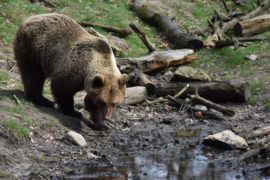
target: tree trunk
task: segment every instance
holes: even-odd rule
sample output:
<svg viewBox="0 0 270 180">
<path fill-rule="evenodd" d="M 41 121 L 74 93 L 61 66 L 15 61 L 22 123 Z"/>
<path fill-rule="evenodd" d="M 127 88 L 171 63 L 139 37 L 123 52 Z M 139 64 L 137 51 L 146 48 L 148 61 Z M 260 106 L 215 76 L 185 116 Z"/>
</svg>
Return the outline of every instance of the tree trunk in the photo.
<svg viewBox="0 0 270 180">
<path fill-rule="evenodd" d="M 144 5 L 140 4 L 138 0 L 132 0 L 129 4 L 132 10 L 136 12 L 138 17 L 142 19 L 142 20 L 146 20 L 149 23 L 153 24 L 159 28 L 169 39 L 172 42 L 177 45 L 181 48 L 185 48 L 198 49 L 202 48 L 203 46 L 202 40 L 197 36 L 193 36 L 182 32 L 180 29 L 175 26 L 171 20 L 167 17 L 165 13 L 157 13 L 151 9 Z"/>
<path fill-rule="evenodd" d="M 196 82 L 176 83 L 171 82 L 169 83 L 154 83 L 157 97 L 162 96 L 170 95 L 174 95 L 177 93 L 187 85 L 185 84 L 189 84 L 191 86 L 179 97 L 182 98 L 186 98 L 188 94 L 194 94 L 195 88 L 198 87 L 198 92 L 200 96 L 211 101 L 216 102 L 249 102 L 250 96 L 251 96 L 250 85 L 249 83 L 241 82 Z"/>
<path fill-rule="evenodd" d="M 238 22 L 234 27 L 234 29 L 236 36 L 244 37 L 253 35 L 258 34 L 259 34 L 262 32 L 266 31 L 270 29 L 270 14 L 261 16 L 245 21 Z"/>
</svg>

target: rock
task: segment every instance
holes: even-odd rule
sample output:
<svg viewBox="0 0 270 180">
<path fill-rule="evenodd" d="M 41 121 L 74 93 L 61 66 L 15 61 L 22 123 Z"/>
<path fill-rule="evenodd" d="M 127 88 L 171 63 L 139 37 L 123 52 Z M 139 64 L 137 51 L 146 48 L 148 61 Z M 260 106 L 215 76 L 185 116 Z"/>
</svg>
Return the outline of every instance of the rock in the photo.
<svg viewBox="0 0 270 180">
<path fill-rule="evenodd" d="M 109 43 L 113 50 L 115 55 L 118 56 L 122 56 L 120 57 L 124 56 L 129 53 L 129 46 L 125 40 L 123 39 L 121 39 L 115 36 L 106 36 L 107 40 L 108 38 Z"/>
<path fill-rule="evenodd" d="M 87 144 L 83 136 L 73 131 L 69 131 L 66 136 L 66 138 L 73 142 L 75 144 L 83 147 L 87 145 Z"/>
<path fill-rule="evenodd" d="M 214 135 L 210 135 L 205 138 L 204 137 L 203 144 L 213 146 L 215 146 L 226 149 L 246 149 L 248 146 L 247 142 L 241 137 L 234 134 L 232 131 L 227 130 L 222 132 L 221 132 Z"/>
<path fill-rule="evenodd" d="M 256 55 L 249 55 L 244 57 L 246 58 L 244 59 L 248 59 L 254 61 L 259 57 Z"/>
<path fill-rule="evenodd" d="M 183 66 L 181 66 L 175 71 L 173 76 L 171 80 L 172 81 L 182 82 L 195 81 L 201 81 L 212 82 L 213 80 L 213 79 L 210 75 L 199 69 L 191 67 Z"/>
</svg>

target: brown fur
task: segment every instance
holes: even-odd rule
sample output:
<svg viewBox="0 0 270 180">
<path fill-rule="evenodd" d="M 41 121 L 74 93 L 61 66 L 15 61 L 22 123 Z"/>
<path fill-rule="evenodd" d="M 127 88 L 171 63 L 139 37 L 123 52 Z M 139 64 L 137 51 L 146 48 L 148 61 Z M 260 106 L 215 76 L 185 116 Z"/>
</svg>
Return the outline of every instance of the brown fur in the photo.
<svg viewBox="0 0 270 180">
<path fill-rule="evenodd" d="M 116 65 L 115 60 L 111 49 L 107 43 L 100 39 L 93 36 L 88 33 L 73 20 L 65 15 L 55 14 L 47 14 L 29 17 L 18 30 L 14 42 L 14 52 L 16 61 L 19 68 L 26 96 L 35 103 L 41 105 L 51 107 L 55 104 L 42 96 L 42 92 L 45 79 L 50 77 L 51 81 L 51 88 L 56 102 L 63 111 L 64 114 L 70 115 L 76 117 L 81 117 L 81 113 L 74 110 L 74 102 L 73 97 L 75 93 L 84 89 L 86 90 L 87 94 L 85 98 L 85 107 L 90 113 L 96 128 L 100 130 L 104 129 L 109 131 L 109 127 L 102 122 L 104 118 L 111 118 L 112 112 L 122 101 L 125 95 L 126 91 L 125 85 L 128 80 L 128 75 L 121 75 Z"/>
</svg>

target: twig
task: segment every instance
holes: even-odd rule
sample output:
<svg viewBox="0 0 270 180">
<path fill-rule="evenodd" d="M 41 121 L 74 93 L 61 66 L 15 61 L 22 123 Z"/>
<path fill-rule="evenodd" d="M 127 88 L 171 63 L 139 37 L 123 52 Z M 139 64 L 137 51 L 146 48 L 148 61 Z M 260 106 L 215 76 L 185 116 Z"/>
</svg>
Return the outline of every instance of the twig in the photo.
<svg viewBox="0 0 270 180">
<path fill-rule="evenodd" d="M 214 113 L 209 111 L 201 110 L 201 109 L 190 106 L 188 106 L 188 111 L 189 109 L 192 113 L 193 111 L 195 112 L 199 111 L 205 116 L 207 116 L 214 119 L 219 120 L 227 120 L 226 118 L 222 117 L 221 117 L 218 115 Z M 179 105 L 181 105 L 184 103 L 182 102 L 181 102 L 172 97 L 173 96 L 168 95 L 164 98 L 166 98 L 175 103 Z"/>
<path fill-rule="evenodd" d="M 15 99 L 17 104 L 19 105 L 20 104 L 20 100 L 16 97 L 17 96 L 13 94 L 14 99 Z"/>
<path fill-rule="evenodd" d="M 195 95 L 188 95 L 192 100 L 208 107 L 219 111 L 230 116 L 234 116 L 235 114 L 235 112 L 234 111 L 229 109 L 225 107 L 212 102 L 203 98 L 199 96 L 198 91 L 198 87 L 196 87 L 195 90 Z"/>
<path fill-rule="evenodd" d="M 146 100 L 146 101 L 148 104 L 152 104 L 164 102 L 168 102 L 170 100 L 166 99 L 162 98 L 164 97 L 160 97 L 160 98 L 154 101 L 150 101 Z M 177 98 L 182 94 L 188 89 L 190 85 L 188 83 L 181 91 L 174 96 L 174 98 Z"/>
<path fill-rule="evenodd" d="M 81 26 L 88 27 L 95 27 L 97 26 L 103 28 L 105 30 L 112 32 L 117 33 L 125 37 L 126 36 L 130 35 L 131 33 L 132 35 L 132 31 L 130 29 L 124 28 L 126 29 L 121 29 L 116 27 L 103 25 L 101 24 L 94 23 L 82 21 L 77 23 L 81 25 Z"/>
</svg>

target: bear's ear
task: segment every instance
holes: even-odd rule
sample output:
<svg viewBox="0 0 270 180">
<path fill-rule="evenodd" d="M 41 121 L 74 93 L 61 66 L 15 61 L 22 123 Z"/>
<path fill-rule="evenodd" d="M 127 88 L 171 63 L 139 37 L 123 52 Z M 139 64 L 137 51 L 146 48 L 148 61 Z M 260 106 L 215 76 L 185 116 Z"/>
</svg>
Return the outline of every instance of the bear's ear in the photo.
<svg viewBox="0 0 270 180">
<path fill-rule="evenodd" d="M 128 75 L 124 74 L 122 74 L 118 81 L 119 87 L 120 89 L 124 87 L 123 86 L 127 83 L 129 79 Z"/>
<path fill-rule="evenodd" d="M 92 85 L 93 88 L 100 87 L 102 87 L 104 85 L 105 81 L 104 77 L 101 75 L 96 75 L 93 80 Z"/>
</svg>

